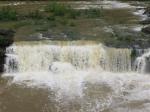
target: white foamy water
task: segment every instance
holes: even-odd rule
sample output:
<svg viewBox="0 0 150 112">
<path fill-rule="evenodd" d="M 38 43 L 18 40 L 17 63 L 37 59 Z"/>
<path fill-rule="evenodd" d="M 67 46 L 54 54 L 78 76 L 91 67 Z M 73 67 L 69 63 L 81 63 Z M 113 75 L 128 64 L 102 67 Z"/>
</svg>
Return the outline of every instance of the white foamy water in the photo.
<svg viewBox="0 0 150 112">
<path fill-rule="evenodd" d="M 130 71 L 131 69 L 131 59 L 130 54 L 131 56 L 131 50 L 129 49 L 122 49 L 108 48 L 100 44 L 90 45 L 82 45 L 84 46 L 78 45 L 79 46 L 73 45 L 44 45 L 39 44 L 35 45 L 15 45 L 8 48 L 7 49 L 7 55 L 5 67 L 6 68 L 6 72 L 9 72 L 17 70 L 19 72 L 25 72 L 30 71 L 28 72 L 35 71 L 49 71 L 51 68 L 53 62 L 66 62 L 71 64 L 77 69 L 97 68 L 106 70 L 111 71 L 116 71 L 114 72 L 121 71 Z M 14 64 L 16 68 L 15 70 L 14 68 Z"/>
<path fill-rule="evenodd" d="M 144 49 L 144 54 L 138 57 L 137 58 L 135 62 L 137 66 L 137 70 L 141 73 L 149 72 L 150 71 L 149 67 L 150 69 L 150 49 L 146 49 L 145 51 Z"/>
<path fill-rule="evenodd" d="M 149 17 L 148 16 L 144 14 L 145 10 L 144 8 L 142 9 L 140 9 L 132 13 L 135 15 L 139 16 L 140 18 L 140 20 L 145 20 Z"/>
<path fill-rule="evenodd" d="M 14 6 L 23 5 L 27 3 L 25 2 L 12 2 L 8 3 L 4 3 L 0 4 L 0 6 Z"/>
<path fill-rule="evenodd" d="M 85 2 L 72 2 L 76 9 L 83 9 L 96 8 L 111 9 L 121 9 L 128 8 L 126 9 L 134 8 L 136 7 L 129 5 L 131 4 L 121 2 L 119 1 L 104 0 L 99 0 L 99 1 Z"/>
<path fill-rule="evenodd" d="M 136 26 L 138 27 L 134 27 L 133 30 L 134 31 L 138 32 L 142 30 L 143 26 Z"/>
<path fill-rule="evenodd" d="M 81 112 L 126 112 L 149 112 L 150 110 L 149 106 L 150 100 L 150 75 L 145 73 L 148 67 L 147 60 L 146 62 L 145 58 L 149 57 L 149 50 L 145 50 L 143 55 L 141 54 L 139 58 L 137 58 L 136 63 L 138 73 L 132 70 L 131 49 L 122 49 L 110 48 L 106 47 L 101 44 L 77 45 L 65 44 L 35 44 L 31 43 L 29 44 L 17 44 L 7 48 L 7 56 L 5 66 L 6 73 L 2 75 L 4 78 L 11 77 L 8 84 L 16 84 L 22 86 L 34 88 L 43 88 L 47 89 L 55 94 L 55 97 L 50 94 L 49 99 L 54 99 L 57 107 L 56 112 L 60 110 L 63 112 L 72 112 L 76 111 Z M 70 109 L 73 106 L 75 110 Z M 74 107 L 75 104 L 78 107 Z"/>
<path fill-rule="evenodd" d="M 25 85 L 29 87 L 48 88 L 52 91 L 54 91 L 56 95 L 58 102 L 63 101 L 63 106 L 68 104 L 71 100 L 72 101 L 76 102 L 76 100 L 80 102 L 81 107 L 79 111 L 80 112 L 86 111 L 91 112 L 97 112 L 97 110 L 102 111 L 109 110 L 107 111 L 111 110 L 111 112 L 120 112 L 120 109 L 122 110 L 121 112 L 126 112 L 127 108 L 132 112 L 136 112 L 135 108 L 138 108 L 136 104 L 136 103 L 141 105 L 138 111 L 149 112 L 150 108 L 149 109 L 150 97 L 150 79 L 149 75 L 143 75 L 135 73 L 116 73 L 106 72 L 99 70 L 88 70 L 84 71 L 84 70 L 81 71 L 73 69 L 71 65 L 68 64 L 56 63 L 55 67 L 57 66 L 59 72 L 52 71 L 48 72 L 31 72 L 23 73 L 5 74 L 2 76 L 7 77 L 13 77 L 12 81 L 10 81 L 10 84 L 14 83 L 20 85 Z M 133 107 L 128 105 L 132 104 L 133 102 Z M 64 66 L 62 72 L 62 66 Z M 72 110 L 66 110 L 68 112 Z M 70 67 L 67 66 L 69 65 Z M 135 102 L 135 107 L 134 105 Z"/>
</svg>

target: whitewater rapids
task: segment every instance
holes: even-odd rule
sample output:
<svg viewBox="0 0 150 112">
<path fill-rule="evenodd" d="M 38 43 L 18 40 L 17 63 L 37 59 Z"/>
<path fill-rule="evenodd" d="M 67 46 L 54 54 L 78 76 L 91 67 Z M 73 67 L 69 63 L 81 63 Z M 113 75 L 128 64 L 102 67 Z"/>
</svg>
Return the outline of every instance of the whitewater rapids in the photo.
<svg viewBox="0 0 150 112">
<path fill-rule="evenodd" d="M 7 56 L 5 66 L 5 74 L 3 74 L 3 78 L 11 77 L 8 85 L 16 84 L 20 86 L 25 86 L 31 88 L 42 88 L 49 89 L 50 93 L 54 93 L 54 96 L 49 93 L 49 100 L 54 100 L 56 104 L 55 110 L 53 112 L 150 112 L 150 78 L 149 74 L 138 72 L 132 70 L 131 53 L 131 49 L 123 49 L 107 48 L 101 44 L 87 45 L 49 45 L 45 44 L 23 45 L 16 45 L 18 44 L 12 46 L 7 49 Z M 150 55 L 146 53 L 137 58 L 137 66 L 140 71 L 147 65 L 138 63 L 146 63 L 145 57 L 146 59 Z M 51 112 L 49 111 L 41 111 L 44 112 Z M 52 106 L 48 106 L 47 109 L 51 107 Z M 139 67 L 142 66 L 142 69 Z"/>
</svg>

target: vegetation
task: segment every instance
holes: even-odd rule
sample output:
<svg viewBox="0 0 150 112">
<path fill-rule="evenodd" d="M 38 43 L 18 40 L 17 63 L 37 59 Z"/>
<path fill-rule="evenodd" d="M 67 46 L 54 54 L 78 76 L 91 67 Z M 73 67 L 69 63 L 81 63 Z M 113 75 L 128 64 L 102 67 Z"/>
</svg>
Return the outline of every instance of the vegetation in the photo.
<svg viewBox="0 0 150 112">
<path fill-rule="evenodd" d="M 0 36 L 0 45 L 1 47 L 4 46 L 2 47 L 8 46 L 11 42 L 9 41 L 11 40 L 2 36 Z"/>
<path fill-rule="evenodd" d="M 4 21 L 17 20 L 18 17 L 16 16 L 18 16 L 16 10 L 13 9 L 9 7 L 3 7 L 0 11 L 0 20 Z"/>
<path fill-rule="evenodd" d="M 90 8 L 92 9 L 77 10 L 74 9 L 69 5 L 62 4 L 54 2 L 52 3 L 51 3 L 47 6 L 45 7 L 45 11 L 51 14 L 49 15 L 48 19 L 53 20 L 55 20 L 56 17 L 64 17 L 70 19 L 76 19 L 80 17 L 85 18 L 97 18 L 102 16 L 102 12 L 101 10 L 103 9 L 99 9 L 95 8 L 96 9 Z"/>
<path fill-rule="evenodd" d="M 23 5 L 19 7 L 19 6 L 7 6 L 0 7 L 0 27 L 14 29 L 19 31 L 19 33 L 15 34 L 21 36 L 21 35 L 30 34 L 36 32 L 41 32 L 49 30 L 47 29 L 52 29 L 57 27 L 57 29 L 62 29 L 64 26 L 64 28 L 74 27 L 74 28 L 80 24 L 79 21 L 89 19 L 96 19 L 102 17 L 101 9 L 92 9 L 78 10 L 74 9 L 68 4 L 61 3 L 55 2 L 50 2 L 46 5 L 43 5 L 43 7 L 33 6 L 34 8 L 29 9 L 28 7 L 28 5 L 26 9 Z"/>
<path fill-rule="evenodd" d="M 47 6 L 44 7 L 44 11 L 41 11 L 37 9 L 36 10 L 28 11 L 27 14 L 21 14 L 17 12 L 17 10 L 10 7 L 2 7 L 0 10 L 0 21 L 12 21 L 26 19 L 34 19 L 32 20 L 37 19 L 35 20 L 40 19 L 44 19 L 50 21 L 55 21 L 55 19 L 58 23 L 60 19 L 63 20 L 64 20 L 63 22 L 61 21 L 62 23 L 66 23 L 65 22 L 65 20 L 68 21 L 68 19 L 86 18 L 94 18 L 101 17 L 102 13 L 101 14 L 101 9 L 93 9 L 77 10 L 73 9 L 70 5 L 68 5 L 60 3 L 54 2 L 49 3 Z"/>
<path fill-rule="evenodd" d="M 75 18 L 77 15 L 77 11 L 71 8 L 71 6 L 67 5 L 54 2 L 51 2 L 53 3 L 49 3 L 45 8 L 45 11 L 52 14 L 49 16 L 64 16 L 72 18 Z"/>
<path fill-rule="evenodd" d="M 132 20 L 137 20 L 136 16 L 135 16 L 125 9 L 110 9 L 112 10 L 104 9 L 94 8 L 78 10 L 72 8 L 70 4 L 65 4 L 62 2 L 40 2 L 44 4 L 26 4 L 15 6 L 4 7 L 0 6 L 0 27 L 3 28 L 9 29 L 13 29 L 17 32 L 15 36 L 17 40 L 21 39 L 23 40 L 29 38 L 29 41 L 31 37 L 28 35 L 31 35 L 38 32 L 43 33 L 48 32 L 49 38 L 54 39 L 75 40 L 79 39 L 84 40 L 94 40 L 103 42 L 113 46 L 127 46 L 133 44 L 133 41 L 142 37 L 140 33 L 137 38 L 134 38 L 135 33 L 130 32 L 120 29 L 116 29 L 116 31 L 121 31 L 119 32 L 115 32 L 115 33 L 120 35 L 115 35 L 112 33 L 115 29 L 116 28 L 123 25 L 137 24 L 136 22 Z M 105 27 L 109 27 L 110 26 L 112 27 L 112 32 L 110 31 L 111 32 L 105 30 Z"/>
</svg>

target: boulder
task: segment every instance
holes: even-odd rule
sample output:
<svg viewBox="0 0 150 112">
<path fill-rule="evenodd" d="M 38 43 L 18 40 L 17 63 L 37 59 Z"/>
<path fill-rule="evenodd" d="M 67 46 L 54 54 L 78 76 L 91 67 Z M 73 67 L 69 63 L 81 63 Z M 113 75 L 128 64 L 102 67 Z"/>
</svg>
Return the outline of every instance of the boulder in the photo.
<svg viewBox="0 0 150 112">
<path fill-rule="evenodd" d="M 150 17 L 150 7 L 147 7 L 144 13 L 146 15 L 149 17 Z"/>
<path fill-rule="evenodd" d="M 150 34 L 150 26 L 146 26 L 148 27 L 143 28 L 142 31 L 143 32 L 149 34 Z"/>
<path fill-rule="evenodd" d="M 12 42 L 13 44 L 13 39 L 15 31 L 11 30 L 4 29 L 0 29 L 0 45 L 1 49 L 3 47 L 9 46 Z"/>
<path fill-rule="evenodd" d="M 4 68 L 5 59 L 6 55 L 5 57 L 6 47 L 12 44 L 13 42 L 14 33 L 16 33 L 12 30 L 2 29 L 0 29 L 0 73 L 3 72 Z"/>
<path fill-rule="evenodd" d="M 8 29 L 0 29 L 0 34 L 1 36 L 12 37 L 14 35 L 15 31 L 10 29 L 6 30 Z"/>
</svg>

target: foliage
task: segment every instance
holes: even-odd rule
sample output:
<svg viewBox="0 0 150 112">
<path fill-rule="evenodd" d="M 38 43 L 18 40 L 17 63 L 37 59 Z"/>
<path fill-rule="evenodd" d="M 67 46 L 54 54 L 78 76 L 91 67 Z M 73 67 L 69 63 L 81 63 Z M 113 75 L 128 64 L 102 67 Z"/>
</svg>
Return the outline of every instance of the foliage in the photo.
<svg viewBox="0 0 150 112">
<path fill-rule="evenodd" d="M 68 11 L 70 7 L 66 6 L 63 4 L 58 3 L 54 2 L 53 3 L 49 3 L 45 8 L 46 13 L 47 12 L 50 12 L 57 16 L 64 16 L 66 11 Z"/>
<path fill-rule="evenodd" d="M 0 11 L 0 20 L 5 21 L 13 20 L 17 20 L 18 17 L 17 14 L 16 10 L 13 9 L 9 7 L 3 7 Z"/>
<path fill-rule="evenodd" d="M 65 16 L 69 18 L 76 18 L 77 14 L 77 11 L 72 8 L 71 7 L 70 5 L 60 4 L 62 3 L 51 2 L 53 3 L 49 3 L 45 8 L 45 11 L 49 13 L 50 13 L 50 17 L 48 18 L 52 18 L 56 16 L 62 16 L 60 17 Z"/>
</svg>

